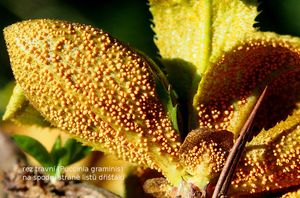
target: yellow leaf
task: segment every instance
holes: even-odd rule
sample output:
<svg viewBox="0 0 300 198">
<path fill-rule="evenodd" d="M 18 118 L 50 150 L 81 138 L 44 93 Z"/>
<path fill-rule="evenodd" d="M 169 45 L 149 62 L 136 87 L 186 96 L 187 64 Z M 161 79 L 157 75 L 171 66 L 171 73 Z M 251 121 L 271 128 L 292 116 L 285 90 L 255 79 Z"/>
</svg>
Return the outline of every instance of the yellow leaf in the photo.
<svg viewBox="0 0 300 198">
<path fill-rule="evenodd" d="M 291 128 L 290 135 L 292 140 L 282 139 L 286 144 L 285 151 L 296 151 L 298 146 L 296 139 L 300 137 L 299 128 L 292 128 L 299 123 L 297 105 L 300 101 L 300 39 L 289 36 L 283 36 L 268 32 L 259 32 L 253 27 L 257 13 L 257 1 L 221 0 L 202 1 L 192 0 L 150 0 L 150 10 L 153 14 L 154 30 L 156 34 L 155 42 L 162 57 L 162 61 L 166 66 L 168 71 L 172 71 L 172 67 L 177 69 L 183 67 L 182 71 L 190 71 L 193 80 L 187 105 L 191 105 L 189 113 L 189 124 L 190 128 L 204 127 L 214 130 L 227 130 L 233 132 L 236 138 L 250 113 L 257 100 L 257 96 L 268 84 L 268 92 L 259 112 L 253 129 L 258 136 L 250 143 L 254 145 L 257 140 L 265 141 L 267 135 L 281 134 L 284 127 Z M 299 184 L 299 180 L 292 180 L 300 175 L 295 171 L 300 165 L 289 167 L 291 163 L 297 163 L 297 157 L 286 164 L 277 167 L 273 171 L 272 167 L 267 166 L 261 169 L 252 164 L 241 165 L 236 185 L 235 190 L 246 194 L 250 192 L 258 192 L 279 189 L 293 185 Z M 268 144 L 262 144 L 267 156 L 273 155 L 273 150 L 268 150 Z M 242 159 L 247 162 L 257 160 L 257 155 L 250 155 L 250 157 Z M 271 160 L 283 160 L 278 152 Z M 283 170 L 288 172 L 284 177 L 277 176 L 276 171 L 283 174 Z M 267 160 L 263 154 L 260 163 Z M 266 179 L 267 176 L 274 177 L 274 183 L 270 178 Z M 264 174 L 258 171 L 265 170 Z M 204 158 L 200 154 L 199 159 Z M 293 116 L 288 116 L 294 112 Z M 286 145 L 297 144 L 293 146 Z"/>
<path fill-rule="evenodd" d="M 46 126 L 50 126 L 50 124 L 41 116 L 39 112 L 32 107 L 29 102 L 25 96 L 21 87 L 17 84 L 16 84 L 12 95 L 6 108 L 5 114 L 3 116 L 3 120 L 10 120 L 19 124 L 30 125 L 36 125 L 44 127 Z"/>
<path fill-rule="evenodd" d="M 245 33 L 254 30 L 253 26 L 254 20 L 258 13 L 256 9 L 256 1 L 224 0 L 149 0 L 150 4 L 150 10 L 153 16 L 154 30 L 156 34 L 155 41 L 163 60 L 167 67 L 171 67 L 178 64 L 191 70 L 195 70 L 193 78 L 194 82 L 192 88 L 195 91 L 200 78 L 213 61 L 221 55 L 225 51 L 235 45 L 236 40 L 243 38 Z"/>
<path fill-rule="evenodd" d="M 299 107 L 294 113 L 285 120 L 279 123 L 271 129 L 261 131 L 246 147 L 245 153 L 237 168 L 235 177 L 234 177 L 230 191 L 231 194 L 241 194 L 256 193 L 268 191 L 272 191 L 298 185 L 300 184 L 299 170 L 300 168 L 300 143 L 299 139 L 300 135 L 300 111 Z"/>
<path fill-rule="evenodd" d="M 281 36 L 274 33 L 267 33 L 257 32 L 245 34 L 245 39 L 240 41 L 229 51 L 223 54 L 207 71 L 200 83 L 197 95 L 194 98 L 194 107 L 197 112 L 197 116 L 198 124 L 202 127 L 208 127 L 218 129 L 228 130 L 232 132 L 237 136 L 246 119 L 249 115 L 257 99 L 257 95 L 267 84 L 269 87 L 267 96 L 263 105 L 263 110 L 259 112 L 260 118 L 256 125 L 258 131 L 264 127 L 269 128 L 273 126 L 279 121 L 283 119 L 294 109 L 295 105 L 300 99 L 300 39 L 288 36 Z"/>
<path fill-rule="evenodd" d="M 101 30 L 94 28 L 90 26 L 54 20 L 32 20 L 17 23 L 5 28 L 4 32 L 12 66 L 16 80 L 33 106 L 53 125 L 67 132 L 73 137 L 87 145 L 91 146 L 95 149 L 108 151 L 121 159 L 162 171 L 172 183 L 177 184 L 181 179 L 179 170 L 176 161 L 178 157 L 177 152 L 180 146 L 180 137 L 174 129 L 170 119 L 156 91 L 156 81 L 159 80 L 155 65 L 143 56 Z"/>
</svg>

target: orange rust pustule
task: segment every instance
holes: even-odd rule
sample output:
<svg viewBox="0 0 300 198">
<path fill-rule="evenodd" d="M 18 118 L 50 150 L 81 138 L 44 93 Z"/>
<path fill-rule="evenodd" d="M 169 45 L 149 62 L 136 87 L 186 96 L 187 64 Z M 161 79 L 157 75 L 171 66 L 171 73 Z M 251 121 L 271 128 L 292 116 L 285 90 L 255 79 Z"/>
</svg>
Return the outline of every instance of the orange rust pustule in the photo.
<svg viewBox="0 0 300 198">
<path fill-rule="evenodd" d="M 201 164 L 208 163 L 203 167 L 209 167 L 206 173 L 213 177 L 214 176 L 221 171 L 223 167 L 229 151 L 233 145 L 233 133 L 226 131 L 216 131 L 206 128 L 199 128 L 190 132 L 186 138 L 179 151 L 181 163 L 191 172 L 197 171 L 197 166 Z"/>
<path fill-rule="evenodd" d="M 300 56 L 299 49 L 293 48 L 289 43 L 281 42 L 258 40 L 251 40 L 246 43 L 240 45 L 226 54 L 213 66 L 213 70 L 209 71 L 206 75 L 202 91 L 206 95 L 199 99 L 197 107 L 199 126 L 226 130 L 230 124 L 229 122 L 232 117 L 236 107 L 232 105 L 235 101 L 237 106 L 241 106 L 247 102 L 247 98 L 252 94 L 254 90 L 259 90 L 264 88 L 267 83 L 269 87 L 268 93 L 264 104 L 269 104 L 267 108 L 263 108 L 264 113 L 261 112 L 261 124 L 256 126 L 257 130 L 263 127 L 269 127 L 274 125 L 279 120 L 288 115 L 294 106 L 295 100 L 299 99 L 299 87 L 300 80 L 299 76 Z M 269 107 L 277 110 L 279 111 L 268 111 Z M 288 97 L 282 96 L 288 93 Z"/>
<path fill-rule="evenodd" d="M 121 159 L 133 162 L 153 168 L 159 169 L 149 154 L 151 150 L 158 155 L 170 154 L 175 160 L 180 144 L 179 136 L 173 127 L 155 91 L 154 73 L 150 62 L 127 46 L 101 30 L 89 26 L 61 21 L 47 20 L 35 20 L 18 23 L 8 27 L 4 31 L 13 71 L 17 81 L 23 89 L 30 102 L 42 113 L 45 118 L 55 126 L 68 132 L 85 143 L 97 147 L 99 143 L 107 150 L 115 154 Z"/>
<path fill-rule="evenodd" d="M 288 130 L 284 131 L 277 137 L 266 145 L 259 145 L 256 147 L 249 146 L 246 150 L 246 154 L 242 157 L 236 170 L 236 173 L 232 181 L 231 193 L 234 194 L 238 192 L 239 194 L 258 193 L 266 191 L 273 191 L 299 185 L 300 181 L 299 173 L 300 167 L 300 145 L 299 141 L 300 125 L 298 124 Z"/>
<path fill-rule="evenodd" d="M 257 116 L 253 130 L 257 133 L 262 129 L 267 129 L 271 128 L 277 124 L 281 120 L 285 120 L 292 112 L 296 108 L 296 104 L 300 99 L 300 67 L 292 67 L 292 69 L 282 72 L 279 76 L 271 80 L 271 85 L 268 89 L 268 93 L 265 98 L 264 102 L 261 104 L 262 108 L 258 111 Z"/>
</svg>

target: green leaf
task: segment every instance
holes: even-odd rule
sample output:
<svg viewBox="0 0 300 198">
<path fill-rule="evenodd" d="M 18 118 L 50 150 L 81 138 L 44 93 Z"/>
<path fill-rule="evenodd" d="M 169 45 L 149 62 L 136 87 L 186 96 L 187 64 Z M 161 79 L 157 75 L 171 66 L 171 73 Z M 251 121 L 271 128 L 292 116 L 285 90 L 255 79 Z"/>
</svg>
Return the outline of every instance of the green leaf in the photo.
<svg viewBox="0 0 300 198">
<path fill-rule="evenodd" d="M 193 78 L 196 71 L 194 66 L 188 63 L 189 62 L 182 61 L 179 59 L 162 59 L 161 61 L 164 66 L 165 66 L 167 74 L 167 77 L 174 90 L 178 95 L 178 100 L 182 106 L 182 103 L 186 103 L 188 102 L 190 90 L 193 85 L 192 84 Z"/>
<path fill-rule="evenodd" d="M 161 79 L 156 78 L 156 92 L 158 95 L 160 99 L 160 100 L 164 105 L 169 114 L 169 116 L 172 122 L 173 126 L 175 130 L 179 131 L 177 116 L 178 105 L 174 102 L 175 93 L 172 92 L 170 85 L 167 89 L 160 80 Z M 172 96 L 173 93 L 173 97 Z"/>
<path fill-rule="evenodd" d="M 59 135 L 56 139 L 54 144 L 53 145 L 53 146 L 51 150 L 51 156 L 53 154 L 62 147 L 62 145 L 61 136 Z"/>
<path fill-rule="evenodd" d="M 80 160 L 86 156 L 91 150 L 91 148 L 87 146 L 83 146 L 82 144 L 78 142 L 74 139 L 68 139 L 65 143 L 63 148 L 65 149 L 66 153 L 62 157 L 60 160 L 60 165 L 65 166 L 72 164 Z"/>
<path fill-rule="evenodd" d="M 64 156 L 66 153 L 67 152 L 65 148 L 62 148 L 62 145 L 61 136 L 59 135 L 56 140 L 51 150 L 50 154 L 52 158 L 53 159 L 56 166 L 60 165 L 59 164 L 60 158 Z"/>
<path fill-rule="evenodd" d="M 44 167 L 54 167 L 54 165 L 55 165 L 51 156 L 44 146 L 38 141 L 28 136 L 20 135 L 14 135 L 13 138 L 14 140 L 20 148 L 30 155 L 35 159 Z"/>
</svg>

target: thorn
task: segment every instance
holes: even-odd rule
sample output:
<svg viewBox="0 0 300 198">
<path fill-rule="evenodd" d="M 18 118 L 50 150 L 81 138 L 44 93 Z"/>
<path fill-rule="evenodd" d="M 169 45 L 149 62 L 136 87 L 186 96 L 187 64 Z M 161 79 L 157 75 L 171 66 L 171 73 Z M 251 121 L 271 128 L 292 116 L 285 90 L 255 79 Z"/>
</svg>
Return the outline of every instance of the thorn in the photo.
<svg viewBox="0 0 300 198">
<path fill-rule="evenodd" d="M 213 194 L 212 198 L 224 198 L 228 197 L 226 196 L 230 183 L 238 162 L 240 158 L 246 144 L 251 136 L 253 123 L 254 119 L 259 108 L 262 103 L 264 97 L 265 97 L 267 89 L 267 86 L 266 86 L 256 103 L 244 125 L 242 129 L 241 130 L 240 135 L 236 142 L 231 150 L 220 175 Z"/>
</svg>

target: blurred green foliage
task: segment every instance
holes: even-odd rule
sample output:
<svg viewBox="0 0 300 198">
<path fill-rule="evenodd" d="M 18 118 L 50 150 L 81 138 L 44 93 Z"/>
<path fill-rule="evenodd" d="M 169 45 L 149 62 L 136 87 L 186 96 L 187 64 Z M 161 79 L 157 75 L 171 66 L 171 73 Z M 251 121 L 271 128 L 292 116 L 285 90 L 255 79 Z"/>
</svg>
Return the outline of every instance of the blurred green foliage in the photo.
<svg viewBox="0 0 300 198">
<path fill-rule="evenodd" d="M 154 59 L 158 57 L 157 50 L 153 42 L 153 32 L 151 28 L 151 17 L 146 0 L 69 0 L 0 0 L 0 27 L 1 31 L 5 27 L 15 22 L 27 19 L 42 18 L 60 19 L 92 25 L 101 28 L 109 33 L 143 52 Z M 300 0 L 259 0 L 261 3 L 259 7 L 262 12 L 257 18 L 258 24 L 255 25 L 264 31 L 274 31 L 283 34 L 291 34 L 296 36 L 300 36 Z M 9 65 L 9 61 L 2 33 L 0 35 L 0 89 L 4 88 L 7 83 L 13 80 L 12 72 Z M 3 98 L 0 102 L 3 106 L 5 102 Z"/>
<path fill-rule="evenodd" d="M 272 31 L 276 32 L 280 34 L 288 34 L 300 37 L 300 0 L 259 0 L 262 2 L 258 9 L 262 10 L 261 14 L 257 18 L 259 24 L 260 30 L 265 31 Z"/>
</svg>

